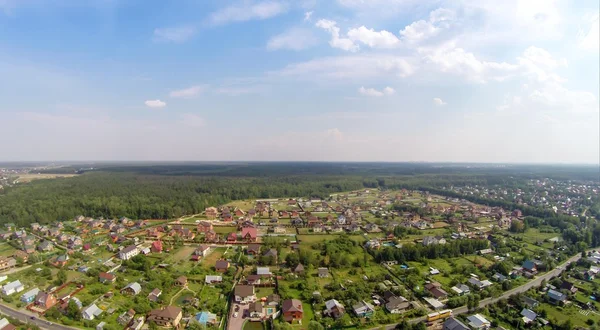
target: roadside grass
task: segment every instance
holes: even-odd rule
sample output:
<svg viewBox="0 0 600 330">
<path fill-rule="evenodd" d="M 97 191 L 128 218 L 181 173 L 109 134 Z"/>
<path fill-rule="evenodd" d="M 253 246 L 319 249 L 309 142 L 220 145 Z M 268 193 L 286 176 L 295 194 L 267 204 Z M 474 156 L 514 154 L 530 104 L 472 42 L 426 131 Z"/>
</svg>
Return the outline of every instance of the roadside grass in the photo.
<svg viewBox="0 0 600 330">
<path fill-rule="evenodd" d="M 581 309 L 576 306 L 572 304 L 568 306 L 563 307 L 553 306 L 549 304 L 544 303 L 538 308 L 545 310 L 547 314 L 547 318 L 551 324 L 555 324 L 557 325 L 562 324 L 568 320 L 571 320 L 573 328 L 577 328 L 582 327 L 587 328 L 586 320 L 591 319 L 597 324 L 600 320 L 600 315 L 590 312 L 587 316 L 581 313 Z"/>
</svg>

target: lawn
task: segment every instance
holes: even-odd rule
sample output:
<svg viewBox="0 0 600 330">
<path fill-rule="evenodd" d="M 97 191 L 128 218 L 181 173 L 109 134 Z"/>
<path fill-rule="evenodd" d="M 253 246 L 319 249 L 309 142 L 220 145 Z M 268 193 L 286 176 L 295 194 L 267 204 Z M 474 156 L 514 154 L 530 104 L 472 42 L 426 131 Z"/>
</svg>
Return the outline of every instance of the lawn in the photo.
<svg viewBox="0 0 600 330">
<path fill-rule="evenodd" d="M 186 261 L 190 258 L 191 254 L 195 251 L 196 247 L 192 246 L 185 246 L 183 247 L 178 249 L 177 252 L 171 254 L 169 258 L 172 262 L 177 263 L 181 261 Z"/>
<path fill-rule="evenodd" d="M 7 243 L 0 243 L 0 256 L 12 256 L 16 250 L 16 249 L 11 246 Z"/>
<path fill-rule="evenodd" d="M 587 315 L 583 314 L 581 309 L 576 306 L 572 305 L 565 307 L 558 307 L 543 303 L 539 308 L 545 310 L 547 313 L 547 318 L 551 324 L 561 324 L 570 319 L 574 328 L 581 327 L 587 328 L 586 321 L 589 319 L 593 319 L 596 323 L 600 322 L 600 315 L 591 312 Z"/>
<path fill-rule="evenodd" d="M 338 235 L 330 234 L 323 234 L 321 235 L 297 235 L 297 239 L 301 242 L 302 245 L 312 245 L 312 244 L 334 239 L 338 237 Z"/>
<path fill-rule="evenodd" d="M 247 211 L 255 206 L 254 200 L 239 200 L 237 201 L 233 201 L 225 205 L 230 207 L 230 208 L 232 212 L 235 207 L 239 208 L 245 211 Z"/>
<path fill-rule="evenodd" d="M 219 248 L 212 249 L 208 256 L 201 260 L 201 264 L 206 268 L 211 268 L 215 265 L 216 261 L 220 259 L 223 255 L 227 248 L 223 247 L 219 247 Z"/>
</svg>

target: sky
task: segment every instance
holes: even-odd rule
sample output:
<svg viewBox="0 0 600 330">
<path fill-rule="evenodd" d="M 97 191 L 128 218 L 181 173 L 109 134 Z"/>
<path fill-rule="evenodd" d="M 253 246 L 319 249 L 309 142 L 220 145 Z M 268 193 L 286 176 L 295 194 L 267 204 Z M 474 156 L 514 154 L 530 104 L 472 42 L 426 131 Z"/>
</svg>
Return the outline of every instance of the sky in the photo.
<svg viewBox="0 0 600 330">
<path fill-rule="evenodd" d="M 597 0 L 246 0 L 0 0 L 0 161 L 53 160 L 167 160 L 390 161 L 431 161 L 525 163 L 598 163 L 600 158 L 599 107 L 599 4 Z"/>
</svg>

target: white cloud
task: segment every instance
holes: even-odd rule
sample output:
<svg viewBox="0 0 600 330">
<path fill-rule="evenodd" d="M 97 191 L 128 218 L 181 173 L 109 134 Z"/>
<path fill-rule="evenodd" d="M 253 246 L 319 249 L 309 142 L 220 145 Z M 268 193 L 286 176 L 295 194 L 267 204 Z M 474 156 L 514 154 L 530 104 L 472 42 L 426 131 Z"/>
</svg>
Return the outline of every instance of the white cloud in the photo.
<svg viewBox="0 0 600 330">
<path fill-rule="evenodd" d="M 600 48 L 600 32 L 599 15 L 596 13 L 590 20 L 591 23 L 588 32 L 584 31 L 580 33 L 580 42 L 579 44 L 582 49 L 592 51 L 598 52 Z"/>
<path fill-rule="evenodd" d="M 340 38 L 340 30 L 336 22 L 331 20 L 321 19 L 315 25 L 318 27 L 323 29 L 327 31 L 331 34 L 331 39 L 329 42 L 330 46 L 334 48 L 338 48 L 346 51 L 355 52 L 359 50 L 359 46 L 357 45 L 351 40 L 347 38 Z"/>
<path fill-rule="evenodd" d="M 180 123 L 183 125 L 194 128 L 199 128 L 205 126 L 205 119 L 195 114 L 189 113 L 185 113 L 180 116 Z"/>
<path fill-rule="evenodd" d="M 309 12 L 305 12 L 304 17 L 304 21 L 310 21 L 311 19 L 311 17 L 313 13 L 313 11 L 307 11 Z"/>
<path fill-rule="evenodd" d="M 444 29 L 448 29 L 450 27 L 450 23 L 456 20 L 456 13 L 452 10 L 444 8 L 438 8 L 430 13 L 429 20 L 419 20 L 412 23 L 400 31 L 400 34 L 403 38 L 403 40 L 411 44 L 417 44 L 437 35 Z"/>
<path fill-rule="evenodd" d="M 195 85 L 184 89 L 171 91 L 169 94 L 170 97 L 177 98 L 189 98 L 194 97 L 198 95 L 202 92 L 206 90 L 208 87 L 207 85 Z"/>
<path fill-rule="evenodd" d="M 188 40 L 195 35 L 196 29 L 188 26 L 186 27 L 162 28 L 158 28 L 154 30 L 154 40 L 160 42 L 171 42 L 180 43 L 184 42 Z"/>
<path fill-rule="evenodd" d="M 395 90 L 392 88 L 388 86 L 383 89 L 384 94 L 389 95 L 395 94 Z"/>
<path fill-rule="evenodd" d="M 163 101 L 156 99 L 158 100 L 149 100 L 145 101 L 145 105 L 152 108 L 162 108 L 166 106 L 166 102 L 163 102 Z"/>
<path fill-rule="evenodd" d="M 439 31 L 439 29 L 429 22 L 423 20 L 419 20 L 410 24 L 400 31 L 400 35 L 402 35 L 404 40 L 408 41 L 406 42 L 416 43 L 429 38 L 436 35 Z"/>
<path fill-rule="evenodd" d="M 434 98 L 433 99 L 433 104 L 437 106 L 444 106 L 448 104 L 445 102 L 440 98 L 436 98 L 438 97 Z"/>
<path fill-rule="evenodd" d="M 366 88 L 363 86 L 358 89 L 359 93 L 366 96 L 376 97 L 380 97 L 386 95 L 391 95 L 395 93 L 394 89 L 390 87 L 386 87 L 382 90 L 380 91 L 376 89 L 372 88 Z"/>
<path fill-rule="evenodd" d="M 460 76 L 472 82 L 485 83 L 491 80 L 501 81 L 515 75 L 519 69 L 518 65 L 502 62 L 484 61 L 477 58 L 474 54 L 456 46 L 454 43 L 449 43 L 433 48 L 419 48 L 418 51 L 427 64 L 433 64 L 427 68 L 444 73 L 448 73 Z"/>
<path fill-rule="evenodd" d="M 274 17 L 286 12 L 287 12 L 288 6 L 285 2 L 281 2 L 268 0 L 269 1 L 241 1 L 236 4 L 226 7 L 212 14 L 210 19 L 212 24 L 226 24 L 232 22 L 240 22 L 252 20 L 262 20 Z"/>
<path fill-rule="evenodd" d="M 416 69 L 409 58 L 384 54 L 372 54 L 368 55 L 358 55 L 320 58 L 306 62 L 292 64 L 281 70 L 274 73 L 279 76 L 292 76 L 313 81 L 336 80 L 349 81 L 379 80 L 384 77 L 399 78 L 407 77 L 413 74 Z"/>
<path fill-rule="evenodd" d="M 276 50 L 285 49 L 298 51 L 303 50 L 309 48 L 313 46 L 317 43 L 317 40 L 311 31 L 306 29 L 297 28 L 293 28 L 281 34 L 275 36 L 270 39 L 267 44 L 267 50 Z"/>
<path fill-rule="evenodd" d="M 380 31 L 376 31 L 373 29 L 369 29 L 364 26 L 358 28 L 350 29 L 347 34 L 351 41 L 358 41 L 372 48 L 392 48 L 397 46 L 400 44 L 400 40 L 392 33 L 388 31 L 384 30 Z"/>
</svg>

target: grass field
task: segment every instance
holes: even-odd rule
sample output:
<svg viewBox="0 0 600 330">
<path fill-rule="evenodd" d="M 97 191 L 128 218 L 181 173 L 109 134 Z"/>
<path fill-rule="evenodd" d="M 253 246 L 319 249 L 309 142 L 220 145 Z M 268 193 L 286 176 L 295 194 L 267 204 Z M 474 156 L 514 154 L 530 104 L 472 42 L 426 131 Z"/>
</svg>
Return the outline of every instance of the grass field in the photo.
<svg viewBox="0 0 600 330">
<path fill-rule="evenodd" d="M 237 208 L 235 207 L 242 209 L 243 211 L 247 211 L 255 206 L 254 200 L 240 200 L 238 201 L 234 201 L 227 204 L 225 204 L 225 206 L 229 206 L 231 208 Z M 233 211 L 233 210 L 234 209 L 230 210 Z"/>
<path fill-rule="evenodd" d="M 16 249 L 11 246 L 7 243 L 1 243 L 0 246 L 0 256 L 12 256 L 16 250 Z"/>
<path fill-rule="evenodd" d="M 22 174 L 18 176 L 18 181 L 22 183 L 27 183 L 33 181 L 33 180 L 46 179 L 66 178 L 78 176 L 78 174 Z"/>
<path fill-rule="evenodd" d="M 176 263 L 181 261 L 188 260 L 192 253 L 195 251 L 196 247 L 190 246 L 185 246 L 179 249 L 178 249 L 176 253 L 172 254 L 171 255 L 169 259 Z"/>
</svg>

